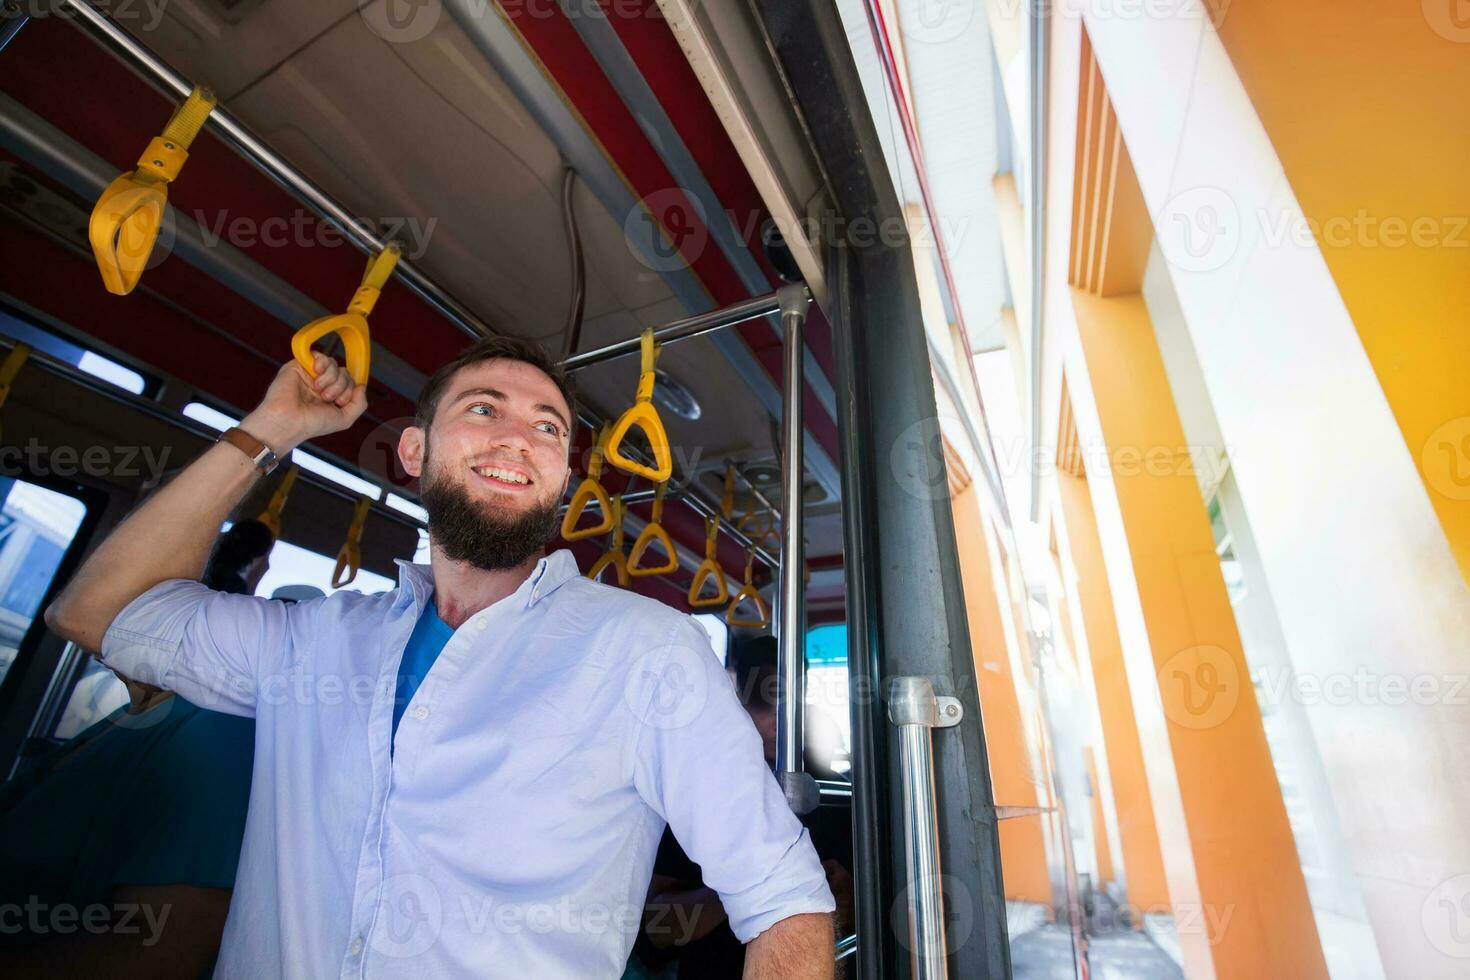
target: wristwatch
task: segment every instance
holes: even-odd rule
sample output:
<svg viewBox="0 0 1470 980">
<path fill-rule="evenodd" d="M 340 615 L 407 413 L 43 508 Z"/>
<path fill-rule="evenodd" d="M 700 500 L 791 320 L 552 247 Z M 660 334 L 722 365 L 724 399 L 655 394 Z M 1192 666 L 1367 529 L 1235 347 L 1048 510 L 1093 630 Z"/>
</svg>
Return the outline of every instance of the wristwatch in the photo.
<svg viewBox="0 0 1470 980">
<path fill-rule="evenodd" d="M 279 461 L 277 454 L 269 446 L 239 427 L 234 427 L 227 430 L 220 435 L 217 442 L 227 443 L 241 450 L 263 474 L 270 474 L 276 467 Z"/>
</svg>

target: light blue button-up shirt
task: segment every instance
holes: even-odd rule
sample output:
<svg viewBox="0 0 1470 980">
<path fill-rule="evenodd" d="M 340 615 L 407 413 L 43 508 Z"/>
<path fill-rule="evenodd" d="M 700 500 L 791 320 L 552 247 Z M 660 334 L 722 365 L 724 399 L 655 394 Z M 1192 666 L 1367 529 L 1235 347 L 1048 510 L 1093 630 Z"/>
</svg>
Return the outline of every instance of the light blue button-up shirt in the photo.
<svg viewBox="0 0 1470 980">
<path fill-rule="evenodd" d="M 166 581 L 135 600 L 117 617 L 104 638 L 102 660 L 127 676 L 175 691 L 200 705 L 257 719 L 253 785 L 239 870 L 216 977 L 512 977 L 520 979 L 619 977 L 640 923 L 658 841 L 666 822 L 720 896 L 736 936 L 746 942 L 786 916 L 835 908 L 819 859 L 764 763 L 761 741 L 697 622 L 657 602 L 580 577 L 570 551 L 543 559 L 515 593 L 473 616 L 456 631 L 407 707 L 390 754 L 390 731 L 398 660 L 434 586 L 429 568 L 401 562 L 399 588 L 373 598 L 347 592 L 295 605 L 212 592 L 195 581 Z"/>
</svg>

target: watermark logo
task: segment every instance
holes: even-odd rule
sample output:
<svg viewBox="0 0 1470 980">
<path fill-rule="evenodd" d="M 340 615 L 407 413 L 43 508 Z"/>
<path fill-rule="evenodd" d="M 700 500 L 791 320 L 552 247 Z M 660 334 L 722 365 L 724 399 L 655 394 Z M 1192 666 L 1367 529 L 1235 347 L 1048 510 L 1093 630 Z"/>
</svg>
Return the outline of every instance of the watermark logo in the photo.
<svg viewBox="0 0 1470 980">
<path fill-rule="evenodd" d="M 941 44 L 956 40 L 969 28 L 976 15 L 976 0 L 918 0 L 906 9 L 902 22 L 902 33 L 905 40 L 926 44 Z"/>
<path fill-rule="evenodd" d="M 428 877 L 417 874 L 399 874 L 386 879 L 380 893 L 376 925 L 371 932 L 371 944 L 374 951 L 392 958 L 410 958 L 427 952 L 438 940 L 443 924 L 442 900 L 437 888 Z"/>
<path fill-rule="evenodd" d="M 924 500 L 946 499 L 950 496 L 949 463 L 946 453 L 943 420 L 937 417 L 930 417 L 916 422 L 907 427 L 892 444 L 889 456 L 891 474 L 900 487 L 913 497 Z M 972 459 L 963 459 L 964 463 L 972 476 L 979 472 Z M 956 448 L 956 452 L 969 452 L 967 439 L 963 449 Z M 956 419 L 955 426 L 961 425 Z"/>
<path fill-rule="evenodd" d="M 1426 936 L 1435 949 L 1447 956 L 1458 959 L 1470 959 L 1470 874 L 1462 874 L 1446 880 L 1430 892 L 1421 909 L 1421 922 Z"/>
<path fill-rule="evenodd" d="M 389 43 L 402 44 L 413 43 L 427 37 L 438 24 L 443 12 L 441 0 L 359 0 L 359 8 L 362 19 L 371 31 Z"/>
<path fill-rule="evenodd" d="M 701 658 L 707 658 L 709 654 L 681 646 L 668 646 L 645 653 L 632 665 L 625 682 L 625 701 L 638 719 L 656 728 L 667 730 L 682 728 L 692 723 L 702 712 L 708 699 L 708 676 Z"/>
<path fill-rule="evenodd" d="M 1433 490 L 1450 499 L 1460 501 L 1470 501 L 1470 415 L 1448 421 L 1432 432 L 1421 449 L 1420 460 L 1425 480 Z"/>
<path fill-rule="evenodd" d="M 629 248 L 642 264 L 654 271 L 662 273 L 675 271 L 697 262 L 707 246 L 709 239 L 707 214 L 699 200 L 676 187 L 655 192 L 639 200 L 626 216 L 624 223 L 624 235 Z"/>
<path fill-rule="evenodd" d="M 1239 248 L 1242 235 L 1242 221 L 1233 198 L 1221 189 L 1207 186 L 1188 189 L 1171 197 L 1153 222 L 1161 250 L 1169 263 L 1179 269 L 1192 272 L 1206 272 L 1221 269 L 1233 258 Z"/>
<path fill-rule="evenodd" d="M 1455 43 L 1470 43 L 1470 4 L 1463 0 L 1421 0 L 1421 9 L 1425 21 L 1433 32 L 1443 38 Z"/>
<path fill-rule="evenodd" d="M 953 876 L 940 874 L 938 883 L 944 918 L 944 954 L 950 955 L 963 948 L 973 933 L 975 921 L 975 903 L 963 880 Z M 910 923 L 909 904 L 911 890 L 917 888 L 928 890 L 933 886 L 933 876 L 923 876 L 918 881 L 906 885 L 895 898 L 890 908 L 890 925 L 901 946 L 911 952 L 915 949 L 916 939 Z M 930 949 L 921 951 L 936 957 L 942 950 Z"/>
<path fill-rule="evenodd" d="M 411 417 L 399 417 L 381 422 L 370 431 L 359 446 L 357 462 L 364 472 L 382 474 L 393 487 L 400 490 L 415 491 L 418 479 L 407 472 L 398 455 L 399 436 L 403 430 L 416 424 L 416 420 Z"/>
<path fill-rule="evenodd" d="M 1239 669 L 1230 654 L 1219 646 L 1201 645 L 1182 650 L 1169 658 L 1157 672 L 1165 713 L 1169 720 L 1182 727 L 1198 730 L 1214 727 L 1228 720 L 1238 704 L 1241 688 Z"/>
</svg>

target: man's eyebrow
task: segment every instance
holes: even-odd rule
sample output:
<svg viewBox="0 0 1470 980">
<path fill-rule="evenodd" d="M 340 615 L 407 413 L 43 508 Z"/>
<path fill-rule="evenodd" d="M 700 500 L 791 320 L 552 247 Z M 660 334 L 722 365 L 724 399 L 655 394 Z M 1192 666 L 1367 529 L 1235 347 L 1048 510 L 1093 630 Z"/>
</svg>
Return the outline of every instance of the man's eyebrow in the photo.
<svg viewBox="0 0 1470 980">
<path fill-rule="evenodd" d="M 487 397 L 499 401 L 507 401 L 508 397 L 505 393 L 497 389 L 486 387 L 478 387 L 468 389 L 456 395 L 451 404 L 459 402 L 471 397 Z M 548 404 L 541 403 L 532 407 L 534 412 L 545 412 L 554 416 L 569 433 L 571 427 L 570 424 L 562 412 L 555 407 Z"/>
<path fill-rule="evenodd" d="M 562 425 L 565 430 L 570 431 L 570 424 L 561 412 L 556 408 L 548 404 L 539 404 L 534 407 L 536 411 L 552 414 Z"/>
</svg>

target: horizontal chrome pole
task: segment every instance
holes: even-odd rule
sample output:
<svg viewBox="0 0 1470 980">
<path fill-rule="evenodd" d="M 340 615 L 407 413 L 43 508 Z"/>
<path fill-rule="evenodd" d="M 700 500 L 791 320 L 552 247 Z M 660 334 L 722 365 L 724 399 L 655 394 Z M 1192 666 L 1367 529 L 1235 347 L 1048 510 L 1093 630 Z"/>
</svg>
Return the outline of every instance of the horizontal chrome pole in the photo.
<svg viewBox="0 0 1470 980">
<path fill-rule="evenodd" d="M 277 154 L 222 106 L 215 106 L 206 124 L 247 160 L 342 231 L 348 240 L 370 256 L 381 252 L 388 244 L 329 194 Z M 106 48 L 139 70 L 165 93 L 181 99 L 193 91 L 193 83 L 86 0 L 59 0 L 72 9 Z M 399 261 L 394 274 L 467 335 L 476 338 L 495 335 L 495 331 L 406 258 Z"/>
<path fill-rule="evenodd" d="M 780 312 L 782 308 L 778 293 L 771 293 L 708 312 L 681 319 L 655 330 L 655 339 L 661 346 L 702 335 Z M 562 367 L 569 372 L 619 358 L 640 353 L 641 337 L 635 337 L 594 350 L 573 355 L 562 362 Z"/>
</svg>

